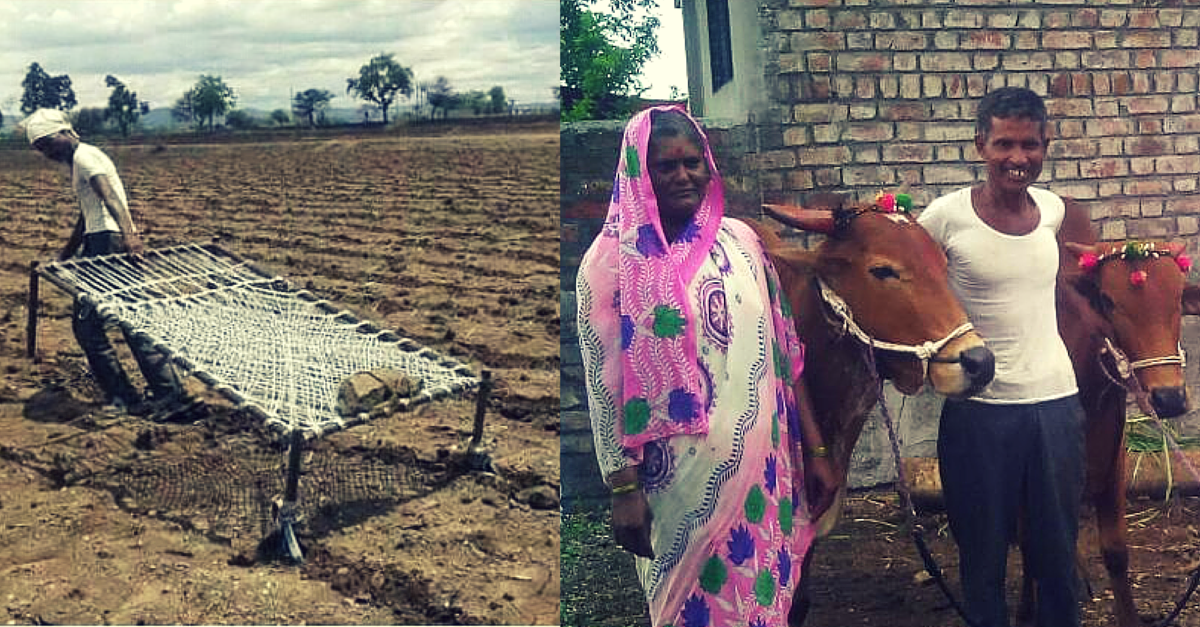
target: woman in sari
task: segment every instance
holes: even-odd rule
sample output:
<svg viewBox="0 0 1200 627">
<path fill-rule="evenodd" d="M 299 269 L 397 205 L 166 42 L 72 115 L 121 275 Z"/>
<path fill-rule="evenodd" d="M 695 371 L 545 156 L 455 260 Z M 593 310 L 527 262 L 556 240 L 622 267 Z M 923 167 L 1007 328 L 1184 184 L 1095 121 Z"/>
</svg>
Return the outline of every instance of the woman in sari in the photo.
<svg viewBox="0 0 1200 627">
<path fill-rule="evenodd" d="M 737 220 L 724 218 L 724 188 L 702 129 L 679 107 L 652 107 L 634 116 L 626 127 L 611 203 L 604 228 L 583 259 L 578 280 L 579 332 L 598 460 L 606 482 L 612 489 L 613 528 L 618 544 L 638 556 L 637 567 L 654 627 L 785 626 L 802 564 L 814 535 L 810 522 L 832 503 L 837 483 L 804 394 L 794 399 L 803 365 L 803 349 L 796 336 L 777 278 L 754 231 Z"/>
</svg>

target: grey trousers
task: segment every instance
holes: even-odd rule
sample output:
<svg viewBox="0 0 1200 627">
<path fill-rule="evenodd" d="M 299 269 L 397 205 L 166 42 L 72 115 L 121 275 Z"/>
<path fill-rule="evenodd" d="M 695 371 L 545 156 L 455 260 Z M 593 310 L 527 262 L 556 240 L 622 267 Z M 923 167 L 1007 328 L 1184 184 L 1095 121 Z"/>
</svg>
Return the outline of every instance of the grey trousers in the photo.
<svg viewBox="0 0 1200 627">
<path fill-rule="evenodd" d="M 141 399 L 141 395 L 132 383 L 121 364 L 108 336 L 105 321 L 93 308 L 76 299 L 72 321 L 73 332 L 87 359 L 90 369 L 109 402 L 118 400 L 131 405 Z M 122 330 L 126 341 L 146 380 L 149 391 L 156 398 L 168 398 L 178 394 L 180 387 L 178 376 L 169 360 L 155 349 L 150 341 Z M 84 235 L 82 256 L 87 257 L 124 252 L 123 238 L 116 231 Z"/>
<path fill-rule="evenodd" d="M 1005 597 L 1005 576 L 1009 543 L 1016 538 L 1018 516 L 1023 516 L 1028 572 L 1033 576 L 1037 601 L 1036 624 L 1040 627 L 1076 627 L 1080 625 L 1075 557 L 1079 510 L 1085 479 L 1084 415 L 1076 396 L 1034 404 L 1003 405 L 947 400 L 941 415 L 938 444 L 939 465 L 949 523 L 960 553 L 960 571 L 966 610 L 981 627 L 1009 627 Z"/>
</svg>

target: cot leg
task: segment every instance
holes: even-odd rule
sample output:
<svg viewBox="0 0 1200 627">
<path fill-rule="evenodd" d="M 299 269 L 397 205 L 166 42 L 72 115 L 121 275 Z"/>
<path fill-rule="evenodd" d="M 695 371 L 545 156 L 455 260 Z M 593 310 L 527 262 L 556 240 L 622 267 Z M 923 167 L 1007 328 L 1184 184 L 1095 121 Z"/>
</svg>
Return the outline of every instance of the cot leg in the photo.
<svg viewBox="0 0 1200 627">
<path fill-rule="evenodd" d="M 477 403 L 472 437 L 468 449 L 468 458 L 472 467 L 476 469 L 490 469 L 492 466 L 490 458 L 487 454 L 482 443 L 485 415 L 492 385 L 491 372 L 484 369 L 481 373 L 481 378 L 477 398 Z"/>
<path fill-rule="evenodd" d="M 294 428 L 289 451 L 289 463 L 285 486 L 284 502 L 280 511 L 280 519 L 284 554 L 289 556 L 295 563 L 302 563 L 304 559 L 303 553 L 295 534 L 293 526 L 295 521 L 298 497 L 299 479 L 304 441 L 303 431 Z"/>
<path fill-rule="evenodd" d="M 39 275 L 37 270 L 39 265 L 39 261 L 33 261 L 31 265 L 29 287 L 28 303 L 27 307 L 26 350 L 27 358 L 31 359 L 34 363 L 38 363 L 37 346 L 37 326 L 39 295 Z"/>
</svg>

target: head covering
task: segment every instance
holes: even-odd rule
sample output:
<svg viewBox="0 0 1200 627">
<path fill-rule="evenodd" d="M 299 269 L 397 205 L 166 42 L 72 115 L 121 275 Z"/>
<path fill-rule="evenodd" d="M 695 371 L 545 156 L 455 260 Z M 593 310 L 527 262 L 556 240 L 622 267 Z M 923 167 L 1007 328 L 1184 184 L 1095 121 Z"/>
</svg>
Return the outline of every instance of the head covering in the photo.
<svg viewBox="0 0 1200 627">
<path fill-rule="evenodd" d="M 62 110 L 42 108 L 37 110 L 31 114 L 20 123 L 20 128 L 23 128 L 31 145 L 39 139 L 64 130 L 74 130 L 66 114 Z"/>
<path fill-rule="evenodd" d="M 596 246 L 616 249 L 617 269 L 615 296 L 621 336 L 622 383 L 620 396 L 622 444 L 632 450 L 649 441 L 680 434 L 707 433 L 708 420 L 697 353 L 696 325 L 686 288 L 712 247 L 724 213 L 724 188 L 706 137 L 698 123 L 678 105 L 652 107 L 635 115 L 626 127 L 606 223 Z M 646 167 L 652 115 L 671 111 L 681 114 L 697 129 L 711 177 L 702 202 L 684 229 L 671 244 L 664 237 L 653 187 Z M 612 284 L 612 275 L 589 277 L 596 284 Z"/>
</svg>

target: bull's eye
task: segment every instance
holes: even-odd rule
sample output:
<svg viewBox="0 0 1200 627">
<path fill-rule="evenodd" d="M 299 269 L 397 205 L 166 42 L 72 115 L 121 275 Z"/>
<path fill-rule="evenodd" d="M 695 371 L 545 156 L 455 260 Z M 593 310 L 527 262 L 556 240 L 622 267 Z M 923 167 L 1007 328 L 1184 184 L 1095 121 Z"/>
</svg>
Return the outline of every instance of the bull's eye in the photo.
<svg viewBox="0 0 1200 627">
<path fill-rule="evenodd" d="M 884 265 L 870 267 L 869 271 L 874 277 L 881 280 L 892 279 L 897 279 L 900 277 L 892 267 Z"/>
</svg>

